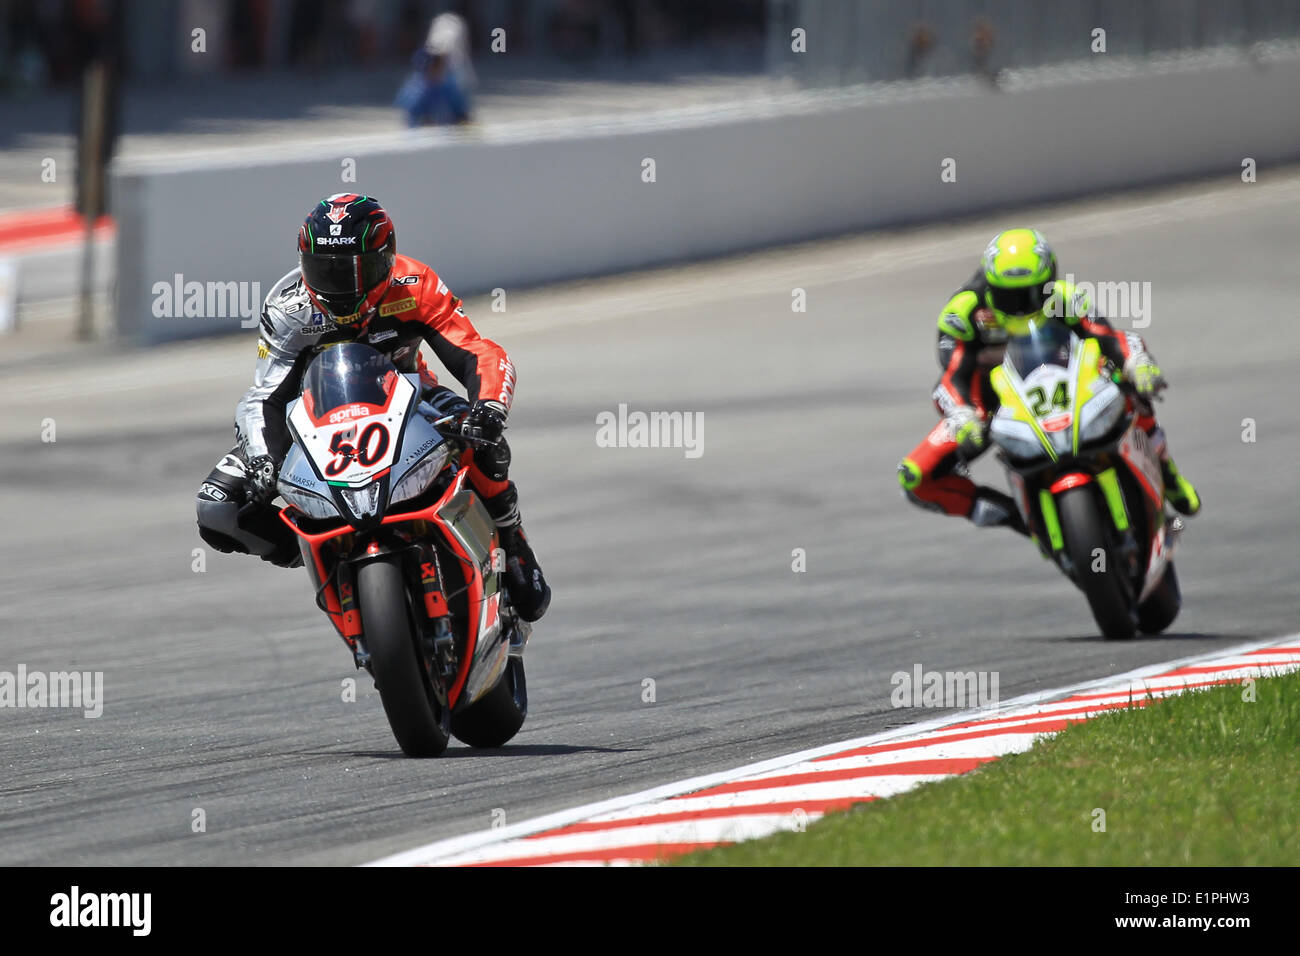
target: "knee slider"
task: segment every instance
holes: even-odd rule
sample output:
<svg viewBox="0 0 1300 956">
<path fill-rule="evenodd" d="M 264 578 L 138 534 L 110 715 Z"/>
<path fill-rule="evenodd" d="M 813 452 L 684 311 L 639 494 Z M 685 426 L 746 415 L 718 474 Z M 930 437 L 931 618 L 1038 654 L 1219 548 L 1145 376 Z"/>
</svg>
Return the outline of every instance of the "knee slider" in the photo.
<svg viewBox="0 0 1300 956">
<path fill-rule="evenodd" d="M 217 501 L 204 497 L 201 493 L 196 502 L 197 519 L 200 536 L 213 547 L 224 553 L 246 553 L 265 555 L 275 551 L 278 543 L 272 536 L 280 529 L 265 526 L 265 518 L 259 522 L 256 518 L 242 523 L 239 516 L 240 504 L 234 500 Z"/>
<path fill-rule="evenodd" d="M 196 500 L 196 514 L 200 537 L 213 548 L 224 553 L 248 553 L 248 547 L 239 539 L 238 514 L 239 504 L 231 500 L 215 500 L 202 490 Z"/>
<path fill-rule="evenodd" d="M 923 472 L 917 463 L 910 458 L 903 458 L 898 465 L 898 479 L 900 486 L 905 492 L 909 492 L 918 487 L 923 478 Z"/>
</svg>

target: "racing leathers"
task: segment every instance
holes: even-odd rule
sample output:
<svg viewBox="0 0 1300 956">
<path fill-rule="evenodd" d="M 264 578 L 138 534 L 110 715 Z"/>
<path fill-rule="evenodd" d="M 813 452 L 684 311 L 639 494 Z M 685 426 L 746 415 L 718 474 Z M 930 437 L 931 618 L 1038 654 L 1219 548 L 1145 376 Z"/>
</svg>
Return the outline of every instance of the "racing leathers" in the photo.
<svg viewBox="0 0 1300 956">
<path fill-rule="evenodd" d="M 984 304 L 988 281 L 980 270 L 949 301 L 939 316 L 937 352 L 942 373 L 931 397 L 942 419 L 898 466 L 898 478 L 906 498 L 923 507 L 970 520 L 979 526 L 1005 526 L 1028 533 L 1014 500 L 1004 493 L 976 483 L 970 478 L 967 463 L 984 451 L 986 426 L 999 403 L 988 376 L 1002 360 L 1008 336 Z M 1090 301 L 1073 284 L 1057 280 L 1053 301 L 1059 303 L 1059 316 L 1079 337 L 1096 339 L 1103 355 L 1131 381 L 1153 386 L 1145 390 L 1152 394 L 1164 380 L 1144 383 L 1144 376 L 1160 374 L 1140 335 L 1119 330 L 1093 312 Z M 1149 435 L 1164 467 L 1168 499 L 1178 510 L 1191 514 L 1200 507 L 1194 488 L 1181 477 L 1169 456 L 1166 439 L 1148 400 L 1135 399 L 1136 424 Z"/>
<path fill-rule="evenodd" d="M 337 325 L 312 305 L 297 268 L 282 278 L 267 295 L 260 321 L 255 381 L 236 408 L 236 443 L 204 480 L 196 497 L 200 536 L 219 551 L 256 554 L 280 566 L 296 566 L 301 560 L 295 534 L 283 524 L 273 503 L 276 473 L 291 444 L 285 418 L 285 405 L 298 396 L 306 366 L 323 347 L 342 341 L 360 341 L 387 355 L 400 372 L 420 373 L 423 398 L 447 414 L 468 413 L 467 423 L 492 426 L 474 428 L 475 436 L 498 437 L 513 402 L 515 370 L 503 347 L 477 334 L 461 304 L 430 266 L 398 254 L 386 292 L 371 319 L 361 327 Z M 535 620 L 545 611 L 550 592 L 520 524 L 515 484 L 507 478 L 511 452 L 503 437 L 493 446 L 479 446 L 465 453 L 471 483 L 497 524 L 507 559 L 507 581 L 522 617 Z M 470 403 L 439 383 L 419 352 L 423 342 L 466 388 Z"/>
</svg>

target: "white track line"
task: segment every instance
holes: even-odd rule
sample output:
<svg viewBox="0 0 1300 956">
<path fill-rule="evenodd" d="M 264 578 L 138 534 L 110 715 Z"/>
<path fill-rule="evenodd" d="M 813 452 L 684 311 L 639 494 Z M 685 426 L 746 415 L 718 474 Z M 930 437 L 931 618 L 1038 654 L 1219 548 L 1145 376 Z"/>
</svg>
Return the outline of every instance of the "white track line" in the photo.
<svg viewBox="0 0 1300 956">
<path fill-rule="evenodd" d="M 1279 651 L 1262 656 L 1251 652 L 1296 645 L 1299 633 L 1191 656 L 1081 683 L 1026 695 L 984 708 L 948 715 L 869 736 L 814 748 L 722 772 L 695 777 L 621 797 L 588 804 L 498 828 L 441 840 L 375 861 L 372 866 L 441 865 L 521 859 L 643 845 L 726 842 L 804 826 L 821 815 L 820 811 L 763 813 L 762 805 L 888 796 L 943 774 L 907 773 L 857 776 L 846 779 L 792 781 L 775 786 L 699 794 L 712 788 L 744 786 L 806 773 L 846 772 L 922 760 L 989 758 L 1029 747 L 1042 733 L 1019 731 L 1024 724 L 1087 718 L 1106 711 L 1105 705 L 1180 692 L 1191 683 L 1235 680 L 1252 674 L 1239 666 L 1257 667 L 1260 674 L 1300 667 L 1300 652 Z M 652 821 L 643 818 L 733 807 L 733 815 L 677 821 Z M 915 745 L 817 762 L 819 758 L 915 739 Z M 927 740 L 946 728 L 945 738 L 972 732 L 988 735 L 963 740 Z M 1213 661 L 1215 665 L 1203 672 L 1174 676 L 1171 672 Z M 548 833 L 577 823 L 591 828 L 563 834 Z M 1107 693 L 1088 700 L 1071 699 L 1097 689 Z M 630 856 L 601 862 L 638 862 L 638 856 Z M 1085 708 L 1077 714 L 1056 715 L 1057 711 Z"/>
</svg>

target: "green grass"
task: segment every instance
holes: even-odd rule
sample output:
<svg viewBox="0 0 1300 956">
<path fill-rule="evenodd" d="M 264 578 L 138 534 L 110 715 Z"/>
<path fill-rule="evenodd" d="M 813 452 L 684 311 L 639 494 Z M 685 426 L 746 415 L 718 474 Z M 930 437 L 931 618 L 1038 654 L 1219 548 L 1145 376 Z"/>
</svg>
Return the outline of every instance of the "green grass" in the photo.
<svg viewBox="0 0 1300 956">
<path fill-rule="evenodd" d="M 1254 682 L 1255 702 L 1243 701 L 1243 685 L 1218 687 L 1160 700 L 1143 708 L 1118 710 L 1072 727 L 1023 754 L 1007 756 L 972 773 L 928 784 L 907 793 L 828 815 L 804 830 L 681 856 L 672 865 L 798 866 L 815 865 L 1300 865 L 1300 673 Z M 1105 810 L 1105 832 L 1094 832 L 1094 808 Z"/>
</svg>

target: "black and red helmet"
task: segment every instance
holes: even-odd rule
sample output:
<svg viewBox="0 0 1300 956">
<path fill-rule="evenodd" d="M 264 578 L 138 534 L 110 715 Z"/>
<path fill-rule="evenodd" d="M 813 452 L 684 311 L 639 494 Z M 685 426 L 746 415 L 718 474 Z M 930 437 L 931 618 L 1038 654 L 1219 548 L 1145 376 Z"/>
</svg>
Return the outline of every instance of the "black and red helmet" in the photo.
<svg viewBox="0 0 1300 956">
<path fill-rule="evenodd" d="M 309 214 L 300 229 L 298 243 L 303 281 L 314 304 L 337 324 L 350 325 L 365 322 L 388 291 L 396 253 L 395 230 L 392 221 L 382 206 L 372 198 L 352 193 L 340 193 L 323 200 Z"/>
</svg>

